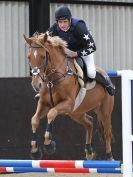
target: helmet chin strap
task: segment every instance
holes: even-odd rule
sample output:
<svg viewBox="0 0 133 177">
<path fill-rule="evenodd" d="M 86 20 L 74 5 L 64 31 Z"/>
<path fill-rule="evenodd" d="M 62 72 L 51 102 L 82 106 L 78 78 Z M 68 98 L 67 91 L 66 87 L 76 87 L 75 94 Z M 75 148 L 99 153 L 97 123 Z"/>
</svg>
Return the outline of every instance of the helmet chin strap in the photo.
<svg viewBox="0 0 133 177">
<path fill-rule="evenodd" d="M 71 17 L 69 20 L 71 26 Z"/>
</svg>

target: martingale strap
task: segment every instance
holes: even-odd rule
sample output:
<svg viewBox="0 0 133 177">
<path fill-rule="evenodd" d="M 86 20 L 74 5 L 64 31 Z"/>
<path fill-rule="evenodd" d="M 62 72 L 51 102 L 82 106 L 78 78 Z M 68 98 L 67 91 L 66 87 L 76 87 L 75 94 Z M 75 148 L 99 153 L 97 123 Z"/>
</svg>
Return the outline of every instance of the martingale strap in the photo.
<svg viewBox="0 0 133 177">
<path fill-rule="evenodd" d="M 49 90 L 50 98 L 52 106 L 54 107 L 54 103 L 53 99 L 52 92 L 53 83 L 52 82 L 48 82 L 48 86 Z"/>
</svg>

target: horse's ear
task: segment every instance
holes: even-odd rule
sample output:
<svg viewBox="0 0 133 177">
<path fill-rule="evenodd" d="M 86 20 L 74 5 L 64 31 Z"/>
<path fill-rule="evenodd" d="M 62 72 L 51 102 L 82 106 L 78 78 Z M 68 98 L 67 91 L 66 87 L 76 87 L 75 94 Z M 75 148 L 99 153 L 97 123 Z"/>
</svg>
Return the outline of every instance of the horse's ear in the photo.
<svg viewBox="0 0 133 177">
<path fill-rule="evenodd" d="M 26 44 L 27 42 L 30 46 L 33 41 L 31 40 L 33 39 L 28 38 L 23 34 L 24 39 L 26 42 Z"/>
</svg>

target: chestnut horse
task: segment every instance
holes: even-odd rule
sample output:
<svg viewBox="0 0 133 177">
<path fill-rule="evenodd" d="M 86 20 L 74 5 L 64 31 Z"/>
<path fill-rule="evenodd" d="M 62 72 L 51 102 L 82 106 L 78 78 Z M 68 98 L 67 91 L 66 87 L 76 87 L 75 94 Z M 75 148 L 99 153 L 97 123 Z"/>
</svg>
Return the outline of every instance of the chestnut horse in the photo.
<svg viewBox="0 0 133 177">
<path fill-rule="evenodd" d="M 87 90 L 84 98 L 80 105 L 74 109 L 75 104 L 75 100 L 80 89 L 80 85 L 77 78 L 76 69 L 74 63 L 72 59 L 68 59 L 66 54 L 67 48 L 67 43 L 60 38 L 56 36 L 52 37 L 45 33 L 43 34 L 39 34 L 28 38 L 24 34 L 24 39 L 29 46 L 28 55 L 28 61 L 31 68 L 32 74 L 32 85 L 35 91 L 39 91 L 40 95 L 38 102 L 36 111 L 31 120 L 32 131 L 31 148 L 31 157 L 34 159 L 41 159 L 43 151 L 50 153 L 54 153 L 56 148 L 56 144 L 52 137 L 52 128 L 53 122 L 58 115 L 64 114 L 68 114 L 70 117 L 72 119 L 83 126 L 86 130 L 86 138 L 85 151 L 86 159 L 93 159 L 95 154 L 91 144 L 93 127 L 93 123 L 90 116 L 86 112 L 93 110 L 97 115 L 98 119 L 100 123 L 106 148 L 107 159 L 113 159 L 111 147 L 112 134 L 111 115 L 113 109 L 114 103 L 114 96 L 110 96 L 104 87 L 98 83 L 91 90 Z M 46 117 L 47 119 L 47 123 L 46 130 L 44 134 L 44 145 L 42 149 L 39 148 L 37 140 L 37 130 L 39 126 L 40 120 Z"/>
</svg>

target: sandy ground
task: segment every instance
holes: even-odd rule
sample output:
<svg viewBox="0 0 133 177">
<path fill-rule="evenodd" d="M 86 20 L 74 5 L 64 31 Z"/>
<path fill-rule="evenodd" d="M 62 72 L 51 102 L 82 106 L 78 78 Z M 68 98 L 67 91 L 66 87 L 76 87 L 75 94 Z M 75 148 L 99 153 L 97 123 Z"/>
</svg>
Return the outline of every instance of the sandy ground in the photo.
<svg viewBox="0 0 133 177">
<path fill-rule="evenodd" d="M 87 173 L 89 174 L 85 173 L 84 174 L 76 173 L 78 174 L 74 173 L 76 174 L 72 173 L 66 173 L 68 174 L 62 173 L 17 173 L 11 174 L 11 173 L 9 174 L 1 174 L 0 173 L 1 177 L 88 177 L 86 176 L 93 177 L 122 177 L 122 174 L 99 174 L 101 173 L 97 174 L 91 174 Z"/>
</svg>

